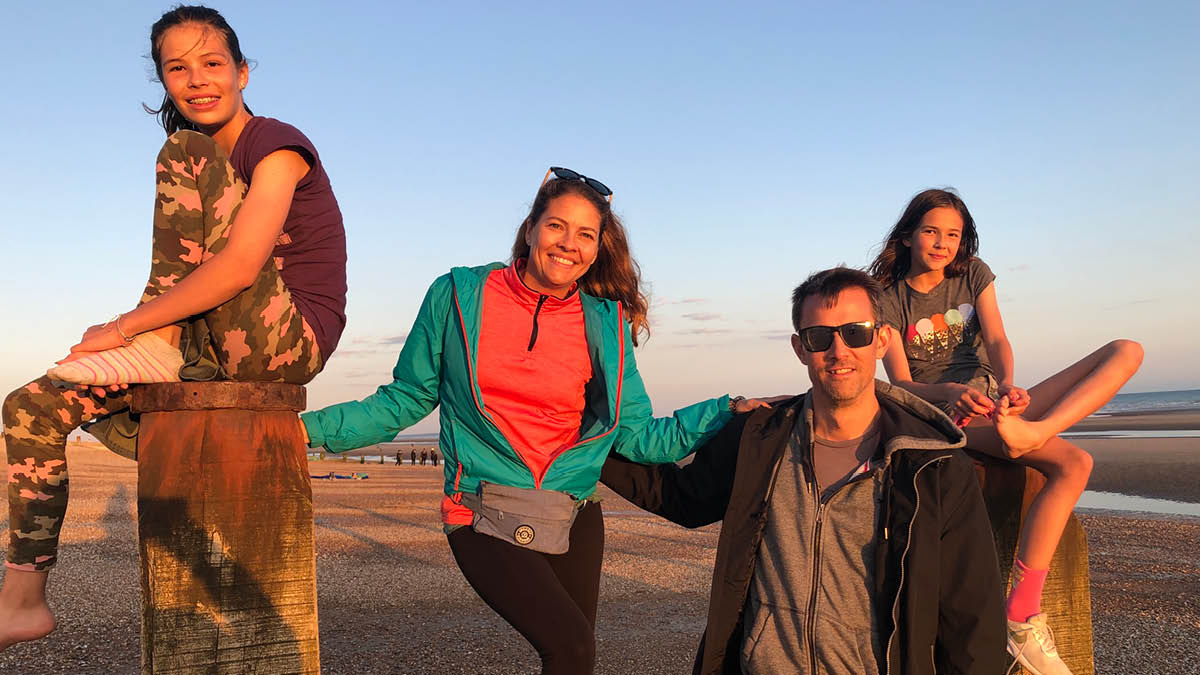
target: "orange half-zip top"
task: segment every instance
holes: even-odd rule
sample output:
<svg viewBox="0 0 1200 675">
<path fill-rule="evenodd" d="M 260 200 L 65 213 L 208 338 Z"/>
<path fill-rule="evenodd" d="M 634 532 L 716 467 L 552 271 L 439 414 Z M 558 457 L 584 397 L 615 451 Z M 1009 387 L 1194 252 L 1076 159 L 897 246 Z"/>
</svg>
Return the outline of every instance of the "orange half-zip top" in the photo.
<svg viewBox="0 0 1200 675">
<path fill-rule="evenodd" d="M 582 305 L 578 293 L 573 291 L 565 300 L 538 293 L 524 284 L 519 275 L 519 268 L 514 265 L 490 273 L 483 288 L 482 307 L 476 363 L 476 371 L 482 400 L 480 405 L 530 471 L 538 486 L 553 459 L 578 442 L 585 401 L 584 387 L 592 375 Z M 443 505 L 443 521 L 454 524 L 470 523 L 470 511 L 459 504 Z"/>
</svg>

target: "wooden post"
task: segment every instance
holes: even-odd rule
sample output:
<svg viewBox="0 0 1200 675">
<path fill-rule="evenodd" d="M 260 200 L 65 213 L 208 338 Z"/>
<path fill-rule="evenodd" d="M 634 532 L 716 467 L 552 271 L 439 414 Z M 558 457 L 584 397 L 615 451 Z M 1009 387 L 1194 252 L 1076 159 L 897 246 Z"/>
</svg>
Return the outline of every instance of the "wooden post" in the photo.
<svg viewBox="0 0 1200 675">
<path fill-rule="evenodd" d="M 1094 667 L 1087 535 L 1073 514 L 1067 524 L 1053 558 L 1044 588 L 1042 610 L 1047 616 L 1060 656 L 1074 675 L 1094 675 Z M 972 452 L 993 530 L 1002 577 L 1007 591 L 1023 522 L 1032 501 L 1045 482 L 1044 476 L 1035 469 Z M 1017 673 L 1028 673 L 1022 668 L 1018 667 Z"/>
<path fill-rule="evenodd" d="M 263 675 L 320 672 L 317 617 L 312 497 L 306 456 L 295 413 L 305 407 L 305 389 L 299 385 L 231 382 L 188 382 L 140 386 L 132 392 L 131 409 L 142 414 L 138 445 L 138 518 L 142 597 L 142 675 L 165 673 L 182 675 L 252 673 Z"/>
</svg>

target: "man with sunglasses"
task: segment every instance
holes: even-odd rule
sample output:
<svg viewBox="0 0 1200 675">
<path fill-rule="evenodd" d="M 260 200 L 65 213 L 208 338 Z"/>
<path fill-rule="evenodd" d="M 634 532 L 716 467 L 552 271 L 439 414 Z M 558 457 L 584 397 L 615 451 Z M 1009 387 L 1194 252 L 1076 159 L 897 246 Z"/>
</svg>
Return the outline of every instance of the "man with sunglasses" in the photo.
<svg viewBox="0 0 1200 675">
<path fill-rule="evenodd" d="M 605 466 L 602 481 L 638 506 L 690 528 L 722 521 L 706 627 L 694 667 L 695 673 L 1000 673 L 1006 664 L 1003 592 L 988 519 L 972 464 L 960 450 L 965 436 L 943 413 L 913 395 L 875 379 L 876 366 L 892 337 L 890 329 L 877 325 L 881 288 L 861 271 L 840 267 L 814 274 L 793 292 L 793 349 L 808 371 L 811 391 L 736 417 L 685 466 L 636 464 L 612 455 Z"/>
</svg>

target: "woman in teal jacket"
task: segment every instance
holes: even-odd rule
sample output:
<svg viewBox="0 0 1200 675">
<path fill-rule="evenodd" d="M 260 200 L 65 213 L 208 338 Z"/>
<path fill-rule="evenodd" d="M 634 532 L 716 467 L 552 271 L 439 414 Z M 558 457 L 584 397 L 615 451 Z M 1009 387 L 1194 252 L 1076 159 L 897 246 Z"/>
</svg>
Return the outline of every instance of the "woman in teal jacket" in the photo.
<svg viewBox="0 0 1200 675">
<path fill-rule="evenodd" d="M 362 401 L 339 404 L 301 416 L 310 445 L 338 452 L 390 440 L 439 406 L 446 495 L 441 508 L 449 543 L 462 572 L 481 598 L 519 631 L 540 653 L 544 673 L 592 673 L 595 658 L 594 629 L 603 543 L 603 519 L 594 495 L 603 463 L 610 450 L 642 463 L 674 462 L 688 455 L 724 426 L 734 411 L 747 410 L 757 403 L 723 396 L 686 407 L 668 418 L 655 419 L 632 352 L 640 333 L 645 332 L 647 303 L 622 225 L 610 208 L 611 191 L 601 183 L 564 168 L 551 168 L 516 236 L 510 264 L 455 269 L 433 281 L 393 370 L 393 381 Z M 560 534 L 565 551 L 553 548 L 555 534 Z M 553 515 L 564 503 L 567 515 Z"/>
</svg>

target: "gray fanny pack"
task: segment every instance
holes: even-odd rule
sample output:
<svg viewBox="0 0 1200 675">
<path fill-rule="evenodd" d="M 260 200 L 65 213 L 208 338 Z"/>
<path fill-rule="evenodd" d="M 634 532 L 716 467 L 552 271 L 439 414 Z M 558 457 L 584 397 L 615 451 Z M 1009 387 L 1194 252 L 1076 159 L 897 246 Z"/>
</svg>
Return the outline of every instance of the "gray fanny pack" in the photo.
<svg viewBox="0 0 1200 675">
<path fill-rule="evenodd" d="M 560 491 L 519 488 L 480 481 L 477 493 L 462 493 L 462 504 L 474 512 L 472 527 L 476 531 L 522 547 L 550 554 L 561 554 L 568 551 L 570 531 L 581 503 L 568 494 Z"/>
</svg>

